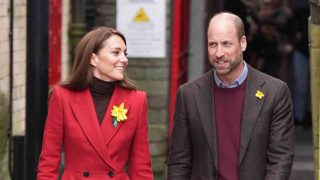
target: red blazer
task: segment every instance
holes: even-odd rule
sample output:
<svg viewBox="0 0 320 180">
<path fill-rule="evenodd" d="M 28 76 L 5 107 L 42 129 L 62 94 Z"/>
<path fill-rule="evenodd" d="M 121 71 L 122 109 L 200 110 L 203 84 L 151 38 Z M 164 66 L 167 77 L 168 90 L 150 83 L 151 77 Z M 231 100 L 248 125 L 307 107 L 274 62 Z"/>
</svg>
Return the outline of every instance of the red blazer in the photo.
<svg viewBox="0 0 320 180">
<path fill-rule="evenodd" d="M 109 179 L 126 180 L 153 180 L 148 140 L 147 107 L 146 94 L 141 91 L 128 90 L 116 85 L 104 118 L 103 122 L 100 127 L 96 114 L 91 94 L 89 89 L 82 91 L 72 91 L 62 87 L 55 87 L 50 98 L 48 111 L 43 140 L 42 150 L 39 161 L 37 179 L 40 180 L 54 180 L 58 178 L 61 156 L 61 152 L 64 151 L 65 165 L 62 180 L 79 180 L 84 179 L 105 180 Z M 128 109 L 126 121 L 120 123 L 113 128 L 111 112 L 113 105 L 119 106 L 123 102 L 126 109 Z M 128 164 L 127 173 L 126 170 Z"/>
</svg>

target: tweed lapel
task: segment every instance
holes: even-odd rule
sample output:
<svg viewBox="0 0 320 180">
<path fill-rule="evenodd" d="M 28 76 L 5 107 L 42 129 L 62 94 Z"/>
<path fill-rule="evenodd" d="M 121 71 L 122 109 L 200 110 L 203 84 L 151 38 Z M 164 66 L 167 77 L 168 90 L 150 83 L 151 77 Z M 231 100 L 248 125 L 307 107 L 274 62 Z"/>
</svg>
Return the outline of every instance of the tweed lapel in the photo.
<svg viewBox="0 0 320 180">
<path fill-rule="evenodd" d="M 103 136 L 101 132 L 100 127 L 94 107 L 93 101 L 91 96 L 90 93 L 89 89 L 84 90 L 86 91 L 82 91 L 77 93 L 73 102 L 71 102 L 71 108 L 76 118 L 86 137 L 87 137 L 91 144 L 100 156 L 104 161 L 107 164 L 111 167 L 113 167 L 110 159 L 106 148 L 105 147 L 105 142 Z"/>
<path fill-rule="evenodd" d="M 266 97 L 268 92 L 264 85 L 265 83 L 264 79 L 260 78 L 261 76 L 258 75 L 256 71 L 251 66 L 247 65 L 248 67 L 248 75 L 246 91 L 245 93 L 244 108 L 241 127 L 240 151 L 239 158 L 239 166 L 240 166 L 251 138 L 252 132 L 264 103 L 264 101 Z M 258 90 L 262 92 L 264 95 L 264 97 L 260 99 L 256 96 L 256 94 Z"/>
<path fill-rule="evenodd" d="M 123 88 L 116 84 L 115 88 L 106 111 L 101 127 L 102 134 L 106 144 L 109 144 L 110 142 L 114 137 L 117 133 L 121 127 L 123 123 L 125 123 L 130 120 L 129 118 L 125 121 L 120 123 L 115 127 L 114 127 L 112 123 L 112 119 L 111 110 L 112 110 L 114 105 L 117 106 L 119 106 L 123 101 L 124 105 L 124 109 L 128 109 L 127 116 L 128 118 L 131 113 L 130 110 L 130 102 L 128 102 L 128 92 L 123 89 Z"/>
<path fill-rule="evenodd" d="M 212 159 L 216 169 L 217 167 L 217 149 L 216 134 L 215 115 L 214 111 L 213 90 L 213 70 L 211 70 L 205 74 L 203 78 L 199 80 L 197 89 L 195 90 L 194 95 L 195 100 L 198 112 L 199 112 L 200 120 L 204 129 L 204 130 L 209 147 L 212 155 L 213 155 Z"/>
</svg>

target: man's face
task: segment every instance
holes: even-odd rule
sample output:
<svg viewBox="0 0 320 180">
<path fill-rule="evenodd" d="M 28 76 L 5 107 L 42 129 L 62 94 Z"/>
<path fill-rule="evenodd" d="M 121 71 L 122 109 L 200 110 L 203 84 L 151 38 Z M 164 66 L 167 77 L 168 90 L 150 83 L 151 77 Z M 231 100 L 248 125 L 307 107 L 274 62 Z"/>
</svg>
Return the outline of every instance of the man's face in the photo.
<svg viewBox="0 0 320 180">
<path fill-rule="evenodd" d="M 238 75 L 242 72 L 243 62 L 242 64 L 243 56 L 243 52 L 246 48 L 246 38 L 244 35 L 239 41 L 236 28 L 234 24 L 231 20 L 219 19 L 220 20 L 215 20 L 211 22 L 208 30 L 208 52 L 209 60 L 211 64 L 216 71 L 219 76 L 224 76 L 233 77 Z"/>
</svg>

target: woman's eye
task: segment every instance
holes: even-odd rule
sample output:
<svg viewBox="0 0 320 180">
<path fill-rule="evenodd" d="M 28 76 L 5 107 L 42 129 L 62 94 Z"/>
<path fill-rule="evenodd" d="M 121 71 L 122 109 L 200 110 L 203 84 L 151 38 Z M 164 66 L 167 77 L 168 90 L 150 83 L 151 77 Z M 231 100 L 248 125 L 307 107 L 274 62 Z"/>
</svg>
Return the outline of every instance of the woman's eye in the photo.
<svg viewBox="0 0 320 180">
<path fill-rule="evenodd" d="M 119 55 L 119 53 L 120 52 L 116 51 L 111 52 L 115 55 Z"/>
</svg>

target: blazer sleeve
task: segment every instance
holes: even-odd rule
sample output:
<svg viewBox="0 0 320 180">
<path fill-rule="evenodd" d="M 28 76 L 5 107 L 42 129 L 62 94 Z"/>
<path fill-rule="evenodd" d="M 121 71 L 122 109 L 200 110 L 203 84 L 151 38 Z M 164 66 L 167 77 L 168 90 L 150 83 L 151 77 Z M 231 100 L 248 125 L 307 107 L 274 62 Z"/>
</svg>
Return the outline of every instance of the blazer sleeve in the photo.
<svg viewBox="0 0 320 180">
<path fill-rule="evenodd" d="M 269 143 L 267 153 L 267 160 L 266 173 L 265 180 L 285 180 L 289 179 L 290 174 L 292 166 L 294 154 L 294 133 L 293 114 L 293 110 L 291 98 L 289 90 L 287 86 L 283 83 L 278 90 L 277 94 L 275 98 L 276 100 L 274 104 L 272 119 L 270 127 Z"/>
<path fill-rule="evenodd" d="M 137 106 L 140 107 L 136 109 L 138 110 L 137 117 L 137 127 L 133 140 L 130 151 L 129 158 L 129 175 L 131 180 L 152 180 L 154 179 L 151 167 L 151 163 L 149 147 L 148 138 L 148 123 L 147 104 L 147 100 L 145 92 L 139 92 L 138 92 L 140 95 L 137 101 Z"/>
<path fill-rule="evenodd" d="M 192 151 L 190 139 L 190 135 L 188 125 L 186 112 L 181 87 L 177 94 L 175 110 L 174 121 L 174 125 L 171 140 L 168 159 L 168 171 L 167 180 L 183 180 L 190 179 L 191 169 L 192 157 Z"/>
<path fill-rule="evenodd" d="M 61 101 L 61 95 L 57 93 L 57 89 L 54 89 L 52 94 L 49 100 L 48 112 L 45 127 L 43 139 L 41 155 L 40 155 L 38 167 L 37 178 L 39 180 L 47 180 L 58 179 L 59 171 L 59 165 L 60 165 L 63 140 L 63 113 Z"/>
</svg>

